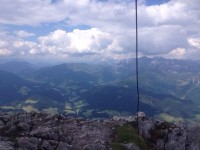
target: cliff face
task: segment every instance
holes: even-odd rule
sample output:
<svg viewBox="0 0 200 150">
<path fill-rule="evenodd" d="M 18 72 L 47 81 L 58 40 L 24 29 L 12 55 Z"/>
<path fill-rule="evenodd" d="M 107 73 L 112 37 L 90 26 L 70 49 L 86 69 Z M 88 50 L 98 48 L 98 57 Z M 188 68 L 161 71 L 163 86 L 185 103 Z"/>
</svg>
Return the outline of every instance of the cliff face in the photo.
<svg viewBox="0 0 200 150">
<path fill-rule="evenodd" d="M 162 121 L 155 120 L 141 115 L 139 117 L 140 124 L 139 128 L 140 134 L 140 141 L 138 138 L 136 124 L 136 116 L 124 117 L 114 117 L 113 119 L 99 120 L 89 120 L 81 118 L 65 117 L 61 115 L 53 115 L 41 113 L 24 113 L 12 114 L 0 113 L 0 150 L 11 150 L 15 149 L 22 150 L 38 150 L 36 149 L 50 150 L 110 150 L 108 149 L 119 150 L 123 149 L 132 150 L 142 149 L 169 150 L 181 150 L 186 149 L 191 150 L 200 149 L 200 127 L 196 125 L 172 124 Z"/>
</svg>

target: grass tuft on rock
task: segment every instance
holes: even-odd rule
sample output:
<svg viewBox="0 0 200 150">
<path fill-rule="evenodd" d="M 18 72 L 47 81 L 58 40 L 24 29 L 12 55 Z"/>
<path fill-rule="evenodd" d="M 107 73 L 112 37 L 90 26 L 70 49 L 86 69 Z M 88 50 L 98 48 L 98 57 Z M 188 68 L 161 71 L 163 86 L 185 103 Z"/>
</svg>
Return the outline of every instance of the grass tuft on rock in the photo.
<svg viewBox="0 0 200 150">
<path fill-rule="evenodd" d="M 113 150 L 127 150 L 125 149 L 127 148 L 120 144 L 124 144 L 133 143 L 137 145 L 137 146 L 144 150 L 148 149 L 148 147 L 146 143 L 144 142 L 143 138 L 139 137 L 138 139 L 138 136 L 137 129 L 132 126 L 129 124 L 125 124 L 125 125 L 118 127 L 116 131 L 115 140 L 112 145 L 113 146 L 111 146 Z"/>
</svg>

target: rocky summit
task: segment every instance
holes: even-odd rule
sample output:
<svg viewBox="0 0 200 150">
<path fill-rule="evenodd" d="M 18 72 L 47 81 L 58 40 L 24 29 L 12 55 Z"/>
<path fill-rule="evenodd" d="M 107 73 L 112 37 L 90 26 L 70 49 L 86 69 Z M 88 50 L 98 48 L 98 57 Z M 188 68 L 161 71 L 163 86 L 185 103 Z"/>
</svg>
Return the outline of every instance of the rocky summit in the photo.
<svg viewBox="0 0 200 150">
<path fill-rule="evenodd" d="M 198 125 L 179 123 L 174 124 L 146 117 L 143 112 L 136 116 L 122 117 L 116 116 L 111 119 L 89 119 L 70 117 L 66 117 L 58 114 L 34 113 L 18 113 L 14 114 L 4 113 L 0 113 L 0 150 L 144 150 L 181 150 L 185 149 L 190 150 L 200 150 L 200 126 Z M 137 127 L 137 116 L 139 121 L 139 130 Z M 140 135 L 138 137 L 138 130 Z"/>
</svg>

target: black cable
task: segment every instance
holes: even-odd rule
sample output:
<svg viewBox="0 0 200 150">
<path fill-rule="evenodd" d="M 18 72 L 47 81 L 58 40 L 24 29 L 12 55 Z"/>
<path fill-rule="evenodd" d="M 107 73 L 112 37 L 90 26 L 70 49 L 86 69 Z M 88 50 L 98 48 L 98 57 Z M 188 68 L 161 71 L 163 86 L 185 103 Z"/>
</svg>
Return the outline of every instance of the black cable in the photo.
<svg viewBox="0 0 200 150">
<path fill-rule="evenodd" d="M 135 31 L 136 35 L 136 51 L 135 49 L 136 55 L 136 78 L 137 94 L 137 125 L 138 133 L 139 147 L 140 145 L 139 129 L 139 113 L 140 103 L 140 99 L 139 84 L 139 71 L 138 56 L 138 13 L 137 2 L 139 1 L 135 0 L 135 21 L 136 19 L 135 23 L 136 21 L 135 26 L 136 24 L 135 28 L 136 32 Z"/>
</svg>

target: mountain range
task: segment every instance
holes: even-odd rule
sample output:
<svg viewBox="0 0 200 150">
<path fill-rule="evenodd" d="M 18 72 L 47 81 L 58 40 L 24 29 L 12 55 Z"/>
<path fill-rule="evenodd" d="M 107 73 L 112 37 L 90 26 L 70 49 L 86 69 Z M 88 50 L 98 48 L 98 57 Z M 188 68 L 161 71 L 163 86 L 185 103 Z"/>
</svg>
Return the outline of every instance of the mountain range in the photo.
<svg viewBox="0 0 200 150">
<path fill-rule="evenodd" d="M 128 59 L 116 63 L 108 64 L 65 63 L 52 66 L 39 67 L 26 62 L 8 62 L 0 65 L 0 107 L 1 111 L 11 112 L 15 111 L 24 111 L 29 112 L 33 111 L 55 113 L 61 113 L 67 115 L 81 116 L 90 118 L 93 117 L 102 117 L 106 118 L 115 115 L 129 115 L 135 113 L 137 104 L 136 83 L 135 59 Z M 139 59 L 139 78 L 140 100 L 140 110 L 146 113 L 147 115 L 156 117 L 170 121 L 194 121 L 199 119 L 200 115 L 200 61 L 181 60 L 158 58 L 150 58 L 144 57 Z"/>
</svg>

